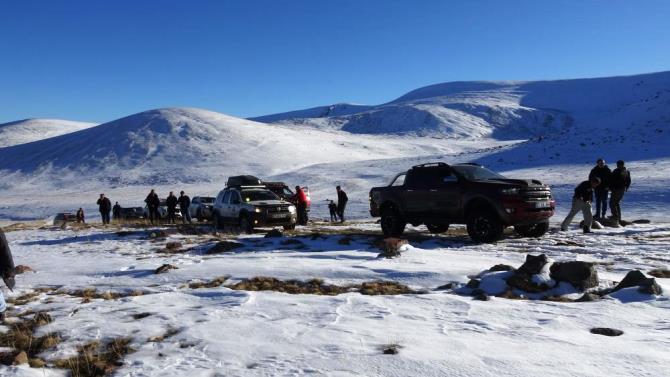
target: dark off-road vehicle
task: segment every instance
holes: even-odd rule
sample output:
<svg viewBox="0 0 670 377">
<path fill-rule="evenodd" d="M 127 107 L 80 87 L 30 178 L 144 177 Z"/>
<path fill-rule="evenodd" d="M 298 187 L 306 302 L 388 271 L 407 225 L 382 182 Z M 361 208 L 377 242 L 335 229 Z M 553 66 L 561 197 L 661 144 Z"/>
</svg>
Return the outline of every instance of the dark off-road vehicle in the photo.
<svg viewBox="0 0 670 377">
<path fill-rule="evenodd" d="M 450 224 L 466 224 L 469 236 L 476 242 L 494 242 L 500 238 L 505 227 L 512 226 L 522 236 L 537 237 L 542 236 L 548 229 L 550 217 L 554 214 L 555 204 L 549 187 L 536 180 L 509 179 L 477 164 L 462 164 L 450 165 L 440 162 L 414 166 L 405 173 L 398 174 L 387 187 L 376 187 L 370 190 L 370 212 L 373 217 L 381 217 L 382 232 L 387 236 L 397 236 L 402 234 L 407 223 L 417 226 L 424 223 L 432 234 L 446 232 Z"/>
</svg>

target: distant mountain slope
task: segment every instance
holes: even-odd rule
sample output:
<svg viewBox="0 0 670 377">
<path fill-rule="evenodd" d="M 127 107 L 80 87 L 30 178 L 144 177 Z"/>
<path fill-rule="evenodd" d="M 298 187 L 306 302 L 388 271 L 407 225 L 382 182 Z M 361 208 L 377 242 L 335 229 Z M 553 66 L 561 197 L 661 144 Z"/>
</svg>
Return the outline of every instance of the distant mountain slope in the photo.
<svg viewBox="0 0 670 377">
<path fill-rule="evenodd" d="M 8 178 L 2 183 L 7 187 L 26 181 L 27 177 L 54 180 L 65 182 L 81 180 L 99 180 L 116 184 L 150 184 L 170 182 L 195 182 L 222 181 L 229 175 L 248 173 L 262 175 L 296 169 L 317 163 L 348 161 L 432 153 L 448 150 L 450 146 L 439 147 L 404 139 L 380 140 L 363 135 L 355 137 L 347 133 L 300 129 L 264 124 L 205 110 L 185 108 L 171 108 L 146 111 L 84 130 L 40 141 L 0 149 L 0 169 Z"/>
<path fill-rule="evenodd" d="M 308 110 L 276 114 L 257 118 L 281 124 L 300 126 L 328 127 L 361 134 L 414 134 L 424 136 L 463 138 L 493 137 L 504 140 L 544 136 L 560 133 L 603 128 L 626 128 L 631 125 L 638 125 L 670 121 L 670 71 L 640 75 L 603 78 L 527 82 L 504 81 L 500 82 L 454 82 L 432 85 L 412 91 L 388 103 L 376 106 L 361 106 L 359 110 L 350 107 L 346 113 L 338 114 L 325 113 L 320 115 Z"/>
<path fill-rule="evenodd" d="M 81 122 L 72 121 L 57 119 L 26 119 L 7 123 L 0 124 L 0 148 L 31 142 L 61 135 L 77 131 L 95 126 L 95 123 Z"/>
</svg>

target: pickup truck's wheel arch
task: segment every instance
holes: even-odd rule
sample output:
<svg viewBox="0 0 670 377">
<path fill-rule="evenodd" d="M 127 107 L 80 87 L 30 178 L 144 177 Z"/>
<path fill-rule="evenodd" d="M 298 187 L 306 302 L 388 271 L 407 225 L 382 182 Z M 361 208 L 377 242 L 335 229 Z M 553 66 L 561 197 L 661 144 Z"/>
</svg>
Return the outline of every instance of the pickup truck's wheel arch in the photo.
<svg viewBox="0 0 670 377">
<path fill-rule="evenodd" d="M 475 199 L 469 203 L 466 207 L 465 215 L 467 231 L 471 239 L 476 242 L 483 242 L 487 243 L 494 242 L 500 239 L 505 227 L 502 221 L 496 213 L 494 209 L 489 203 L 482 199 Z"/>
<path fill-rule="evenodd" d="M 385 236 L 397 236 L 401 235 L 404 231 L 406 225 L 406 221 L 400 212 L 393 203 L 384 203 L 382 206 L 380 211 L 381 215 L 381 223 L 382 231 Z"/>
</svg>

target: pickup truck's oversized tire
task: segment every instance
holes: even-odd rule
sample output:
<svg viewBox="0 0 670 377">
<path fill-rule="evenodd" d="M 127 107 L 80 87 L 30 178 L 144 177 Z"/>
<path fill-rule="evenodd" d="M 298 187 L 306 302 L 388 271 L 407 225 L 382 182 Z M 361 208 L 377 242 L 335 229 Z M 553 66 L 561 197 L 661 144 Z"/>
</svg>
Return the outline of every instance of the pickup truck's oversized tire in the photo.
<svg viewBox="0 0 670 377">
<path fill-rule="evenodd" d="M 504 226 L 496 214 L 491 211 L 485 210 L 477 210 L 467 215 L 467 231 L 471 239 L 476 242 L 490 243 L 499 240 L 503 234 Z"/>
<path fill-rule="evenodd" d="M 443 233 L 447 231 L 449 227 L 449 223 L 431 223 L 426 225 L 430 233 L 435 234 L 439 234 Z"/>
<path fill-rule="evenodd" d="M 548 231 L 549 227 L 549 221 L 544 221 L 546 222 L 542 222 L 534 224 L 521 226 L 515 226 L 514 228 L 517 233 L 523 237 L 540 237 L 544 235 Z"/>
<path fill-rule="evenodd" d="M 398 211 L 393 208 L 386 208 L 382 210 L 381 217 L 381 226 L 384 236 L 389 237 L 395 237 L 399 236 L 403 233 L 406 226 L 406 221 L 402 217 Z"/>
<path fill-rule="evenodd" d="M 253 224 L 251 220 L 247 214 L 241 214 L 239 220 L 239 226 L 241 231 L 245 233 L 249 234 L 253 233 Z"/>
</svg>

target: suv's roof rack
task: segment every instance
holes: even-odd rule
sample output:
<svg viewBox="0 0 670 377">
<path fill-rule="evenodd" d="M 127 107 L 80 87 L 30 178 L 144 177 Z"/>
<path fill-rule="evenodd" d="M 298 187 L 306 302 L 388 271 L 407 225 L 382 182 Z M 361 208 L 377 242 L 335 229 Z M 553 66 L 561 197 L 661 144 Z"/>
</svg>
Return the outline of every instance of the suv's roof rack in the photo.
<svg viewBox="0 0 670 377">
<path fill-rule="evenodd" d="M 461 163 L 458 165 L 463 165 L 478 166 L 483 166 L 477 163 L 472 162 L 468 162 L 466 163 Z"/>
<path fill-rule="evenodd" d="M 432 166 L 442 166 L 446 167 L 449 165 L 443 162 L 432 162 L 430 163 L 426 163 L 418 165 L 413 166 L 412 168 L 422 168 Z"/>
<path fill-rule="evenodd" d="M 256 188 L 260 189 L 264 189 L 268 188 L 264 185 L 230 185 L 232 186 L 227 186 L 226 188 L 245 189 L 249 189 L 251 188 L 256 189 Z"/>
</svg>

